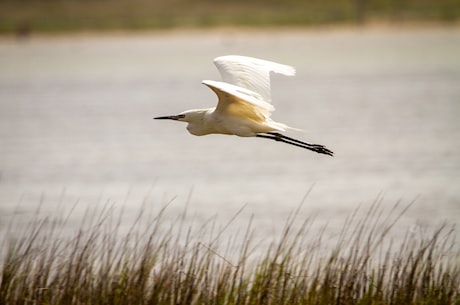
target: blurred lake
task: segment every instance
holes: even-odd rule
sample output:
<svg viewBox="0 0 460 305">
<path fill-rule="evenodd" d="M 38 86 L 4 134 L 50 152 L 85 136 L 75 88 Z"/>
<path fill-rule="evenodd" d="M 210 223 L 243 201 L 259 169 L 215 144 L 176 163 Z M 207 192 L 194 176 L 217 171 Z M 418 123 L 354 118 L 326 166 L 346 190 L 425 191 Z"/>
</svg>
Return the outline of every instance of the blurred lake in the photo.
<svg viewBox="0 0 460 305">
<path fill-rule="evenodd" d="M 171 215 L 181 213 L 187 205 L 190 217 L 201 223 L 213 217 L 226 223 L 244 205 L 240 218 L 245 221 L 254 214 L 253 225 L 264 229 L 267 235 L 279 228 L 311 189 L 300 212 L 302 218 L 314 216 L 319 223 L 338 224 L 360 205 L 367 205 L 381 197 L 383 205 L 391 207 L 400 199 L 403 205 L 416 200 L 403 219 L 402 224 L 429 226 L 444 222 L 460 224 L 460 33 L 458 28 L 276 30 L 241 31 L 229 29 L 206 31 L 163 32 L 134 34 L 80 35 L 56 37 L 33 37 L 28 40 L 0 39 L 0 230 L 4 230 L 9 222 L 26 223 L 36 214 L 66 216 L 71 208 L 77 220 L 87 208 L 111 205 L 123 208 L 126 219 L 133 219 L 143 205 L 159 209 L 167 203 Z M 217 102 L 214 93 L 199 82 L 204 79 L 221 79 L 211 60 L 225 54 L 249 55 L 291 65 L 298 69 L 295 77 L 273 76 L 272 81 L 275 120 L 307 131 L 287 133 L 293 137 L 325 145 L 336 153 L 333 158 L 268 140 L 218 135 L 198 137 L 189 135 L 183 123 L 151 120 L 155 116 L 175 114 L 187 109 L 212 107 Z M 69 221 L 70 228 L 79 225 Z"/>
</svg>

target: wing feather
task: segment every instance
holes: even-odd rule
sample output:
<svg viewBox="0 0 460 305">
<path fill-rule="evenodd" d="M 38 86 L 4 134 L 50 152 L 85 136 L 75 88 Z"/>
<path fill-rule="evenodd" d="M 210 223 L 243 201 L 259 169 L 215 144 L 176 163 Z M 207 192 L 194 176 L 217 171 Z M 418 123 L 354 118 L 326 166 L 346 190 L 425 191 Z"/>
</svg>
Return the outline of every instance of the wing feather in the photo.
<svg viewBox="0 0 460 305">
<path fill-rule="evenodd" d="M 259 122 L 265 122 L 269 117 L 274 108 L 271 104 L 266 102 L 261 95 L 253 91 L 227 83 L 209 80 L 204 80 L 202 83 L 206 85 L 214 91 L 218 97 L 218 104 L 215 110 L 216 113 L 228 116 L 237 116 Z"/>
<path fill-rule="evenodd" d="M 265 60 L 250 57 L 234 55 L 217 57 L 214 62 L 221 75 L 223 81 L 258 93 L 265 101 L 270 103 L 271 101 L 270 72 L 273 72 L 290 76 L 295 75 L 295 70 L 293 67 Z"/>
</svg>

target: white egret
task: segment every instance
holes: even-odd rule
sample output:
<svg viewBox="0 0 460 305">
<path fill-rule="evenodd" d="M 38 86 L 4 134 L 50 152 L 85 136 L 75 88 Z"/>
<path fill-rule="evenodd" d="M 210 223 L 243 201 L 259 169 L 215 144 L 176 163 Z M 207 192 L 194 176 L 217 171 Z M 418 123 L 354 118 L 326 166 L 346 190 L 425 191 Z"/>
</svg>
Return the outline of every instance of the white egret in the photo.
<svg viewBox="0 0 460 305">
<path fill-rule="evenodd" d="M 265 60 L 242 56 L 231 55 L 215 58 L 214 63 L 218 69 L 224 82 L 205 80 L 201 83 L 206 85 L 218 95 L 218 103 L 216 107 L 201 109 L 188 110 L 176 115 L 156 117 L 153 119 L 167 119 L 188 122 L 187 130 L 192 134 L 198 136 L 210 134 L 222 134 L 235 135 L 243 137 L 258 137 L 278 141 L 311 150 L 320 153 L 333 156 L 333 152 L 322 145 L 309 143 L 288 137 L 280 133 L 289 129 L 295 129 L 274 121 L 269 117 L 274 108 L 271 102 L 270 72 L 291 76 L 296 74 L 293 67 Z"/>
</svg>

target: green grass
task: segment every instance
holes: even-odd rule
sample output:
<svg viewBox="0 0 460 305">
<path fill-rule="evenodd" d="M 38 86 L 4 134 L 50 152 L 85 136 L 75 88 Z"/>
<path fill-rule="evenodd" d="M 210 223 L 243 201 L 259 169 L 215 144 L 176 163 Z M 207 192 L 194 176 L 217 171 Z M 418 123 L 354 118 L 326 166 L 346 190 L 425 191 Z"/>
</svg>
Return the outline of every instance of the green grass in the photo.
<svg viewBox="0 0 460 305">
<path fill-rule="evenodd" d="M 28 228 L 23 229 L 23 237 L 10 237 L 1 242 L 3 252 L 0 265 L 0 304 L 250 304 L 460 304 L 460 278 L 458 245 L 454 245 L 454 230 L 445 225 L 424 233 L 409 231 L 393 240 L 392 231 L 408 207 L 396 206 L 386 213 L 378 202 L 365 211 L 357 211 L 348 217 L 339 235 L 331 246 L 326 228 L 315 229 L 313 220 L 296 219 L 297 209 L 286 221 L 280 234 L 266 243 L 267 235 L 259 235 L 251 220 L 241 234 L 229 232 L 233 220 L 239 217 L 239 212 L 226 224 L 221 227 L 214 221 L 188 226 L 185 212 L 169 223 L 165 208 L 153 216 L 143 209 L 130 228 L 123 228 L 123 212 L 117 213 L 108 208 L 96 214 L 87 213 L 79 229 L 74 234 L 64 231 L 66 220 L 34 219 Z"/>
<path fill-rule="evenodd" d="M 89 30 L 93 31 L 180 28 L 190 27 L 197 28 L 223 26 L 303 26 L 327 24 L 360 23 L 373 20 L 390 22 L 399 21 L 419 21 L 454 22 L 460 19 L 460 2 L 456 0 L 324 0 L 298 0 L 278 1 L 274 0 L 230 1 L 206 0 L 96 0 L 92 1 L 72 0 L 61 1 L 53 0 L 1 0 L 0 5 L 0 33 L 60 32 Z"/>
</svg>

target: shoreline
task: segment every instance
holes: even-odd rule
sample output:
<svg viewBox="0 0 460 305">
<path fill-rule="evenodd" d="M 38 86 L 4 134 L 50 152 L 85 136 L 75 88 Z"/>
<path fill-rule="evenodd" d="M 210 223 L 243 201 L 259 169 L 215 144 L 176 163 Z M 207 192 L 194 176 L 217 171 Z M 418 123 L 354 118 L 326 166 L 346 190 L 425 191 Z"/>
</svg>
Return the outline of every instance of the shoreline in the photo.
<svg viewBox="0 0 460 305">
<path fill-rule="evenodd" d="M 150 29 L 122 29 L 92 30 L 49 31 L 44 31 L 32 32 L 26 35 L 20 35 L 12 33 L 0 33 L 0 42 L 11 41 L 21 41 L 49 39 L 84 38 L 117 37 L 125 36 L 136 37 L 155 36 L 159 37 L 164 36 L 173 36 L 178 37 L 187 35 L 202 35 L 225 34 L 236 35 L 257 34 L 304 33 L 344 33 L 361 32 L 412 31 L 460 31 L 460 22 L 367 22 L 363 24 L 339 23 L 317 25 L 303 26 L 290 25 L 282 26 L 226 26 L 204 27 L 182 27 Z"/>
</svg>

